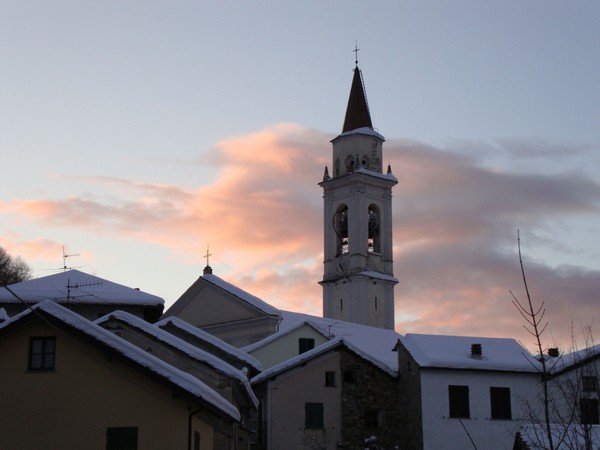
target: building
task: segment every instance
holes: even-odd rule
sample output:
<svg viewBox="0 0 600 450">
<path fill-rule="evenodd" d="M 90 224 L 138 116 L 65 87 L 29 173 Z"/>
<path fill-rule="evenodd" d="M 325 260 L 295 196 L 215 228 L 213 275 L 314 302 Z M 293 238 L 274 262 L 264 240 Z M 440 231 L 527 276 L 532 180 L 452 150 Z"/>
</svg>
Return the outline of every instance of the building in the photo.
<svg viewBox="0 0 600 450">
<path fill-rule="evenodd" d="M 197 279 L 164 314 L 163 319 L 174 316 L 208 332 L 221 339 L 235 346 L 240 347 L 253 343 L 276 332 L 281 318 L 279 311 L 259 298 L 252 295 L 225 281 L 212 273 L 210 266 L 206 266 L 202 276 Z"/>
<path fill-rule="evenodd" d="M 160 318 L 164 308 L 164 300 L 154 295 L 146 293 L 136 288 L 130 288 L 77 270 L 71 269 L 66 271 L 43 277 L 16 283 L 4 289 L 0 289 L 0 307 L 5 309 L 8 316 L 14 315 L 38 303 L 49 300 L 62 305 L 88 319 L 93 320 L 115 310 L 123 310 L 142 318 L 150 322 L 154 322 Z"/>
<path fill-rule="evenodd" d="M 115 311 L 95 321 L 96 324 L 117 335 L 122 339 L 155 356 L 164 362 L 198 379 L 216 392 L 228 402 L 233 405 L 240 414 L 239 425 L 234 425 L 224 422 L 215 422 L 214 433 L 214 446 L 218 449 L 228 447 L 230 443 L 234 442 L 237 449 L 249 449 L 248 420 L 251 411 L 257 410 L 258 401 L 250 385 L 247 373 L 234 367 L 222 359 L 185 341 L 165 330 L 127 313 L 120 311 Z M 221 353 L 226 351 L 224 346 Z"/>
<path fill-rule="evenodd" d="M 382 149 L 384 138 L 373 128 L 360 69 L 357 64 L 355 69 L 342 133 L 332 140 L 333 152 L 331 176 L 327 167 L 321 185 L 324 191 L 324 274 L 321 283 L 323 290 L 323 313 L 324 317 L 359 323 L 376 327 L 394 329 L 394 287 L 398 281 L 393 274 L 392 205 L 392 188 L 397 182 L 388 165 L 386 174 L 382 169 L 383 158 Z"/>
<path fill-rule="evenodd" d="M 432 450 L 462 450 L 468 448 L 480 448 L 488 450 L 510 450 L 519 427 L 529 419 L 529 406 L 537 412 L 539 405 L 539 363 L 529 352 L 513 339 L 415 334 L 408 334 L 398 340 L 398 375 L 401 381 L 401 396 L 405 410 L 403 420 L 405 424 L 406 448 Z"/>
<path fill-rule="evenodd" d="M 93 450 L 128 450 L 154 448 L 184 448 L 196 450 L 212 450 L 218 448 L 214 444 L 216 429 L 231 428 L 240 422 L 241 416 L 237 408 L 202 381 L 128 342 L 68 309 L 52 301 L 46 301 L 37 304 L 0 324 L 0 445 L 4 449 L 56 448 L 78 450 L 82 448 Z M 235 441 L 231 439 L 226 448 L 235 448 Z"/>
</svg>

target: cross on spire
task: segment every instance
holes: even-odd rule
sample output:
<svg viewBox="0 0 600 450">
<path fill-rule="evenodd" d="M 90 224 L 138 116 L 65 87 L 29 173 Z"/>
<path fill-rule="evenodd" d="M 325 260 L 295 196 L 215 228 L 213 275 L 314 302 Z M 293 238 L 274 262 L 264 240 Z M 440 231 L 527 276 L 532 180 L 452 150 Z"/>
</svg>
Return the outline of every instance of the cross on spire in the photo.
<svg viewBox="0 0 600 450">
<path fill-rule="evenodd" d="M 209 266 L 209 257 L 213 255 L 209 253 L 209 245 L 207 245 L 207 248 L 206 255 L 203 256 L 207 261 L 206 265 Z"/>
<path fill-rule="evenodd" d="M 357 46 L 357 40 L 355 44 L 355 49 L 353 51 L 355 54 L 355 64 L 358 65 L 358 51 L 360 50 Z"/>
</svg>

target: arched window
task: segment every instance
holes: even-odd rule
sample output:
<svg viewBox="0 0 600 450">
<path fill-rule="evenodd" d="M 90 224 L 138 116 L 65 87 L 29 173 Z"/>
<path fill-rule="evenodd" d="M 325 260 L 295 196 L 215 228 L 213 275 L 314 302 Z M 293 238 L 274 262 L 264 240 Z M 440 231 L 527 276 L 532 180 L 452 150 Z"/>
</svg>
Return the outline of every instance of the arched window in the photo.
<svg viewBox="0 0 600 450">
<path fill-rule="evenodd" d="M 338 157 L 335 161 L 334 168 L 334 176 L 336 177 L 340 175 L 340 161 Z"/>
<path fill-rule="evenodd" d="M 380 215 L 379 208 L 375 205 L 371 204 L 368 209 L 368 251 L 371 253 L 381 253 L 380 230 Z"/>
<path fill-rule="evenodd" d="M 348 231 L 348 207 L 345 205 L 341 205 L 337 210 L 334 216 L 333 221 L 333 227 L 335 232 L 337 236 L 337 246 L 336 253 L 338 256 L 343 254 L 347 254 L 349 250 L 348 248 L 349 244 Z"/>
</svg>

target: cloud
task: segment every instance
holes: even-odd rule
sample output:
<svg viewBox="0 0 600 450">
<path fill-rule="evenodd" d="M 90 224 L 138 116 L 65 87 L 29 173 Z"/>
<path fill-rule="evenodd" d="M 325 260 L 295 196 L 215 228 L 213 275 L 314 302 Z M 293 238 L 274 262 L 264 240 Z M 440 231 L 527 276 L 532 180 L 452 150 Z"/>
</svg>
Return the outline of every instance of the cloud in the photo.
<svg viewBox="0 0 600 450">
<path fill-rule="evenodd" d="M 555 267 L 537 254 L 569 244 L 572 222 L 596 223 L 600 215 L 600 185 L 582 171 L 562 171 L 555 165 L 554 174 L 507 165 L 494 166 L 493 154 L 521 154 L 543 159 L 539 144 L 508 141 L 464 144 L 464 152 L 457 147 L 442 149 L 409 140 L 389 140 L 384 146 L 384 153 L 399 181 L 393 192 L 395 259 L 397 328 L 401 332 L 445 333 L 519 337 L 529 348 L 531 340 L 522 329 L 523 322 L 511 302 L 510 289 L 523 299 L 522 283 L 516 250 L 516 230 L 521 229 L 528 279 L 537 302 L 545 300 L 552 338 L 566 345 L 572 320 L 576 325 L 597 318 L 600 287 L 600 271 L 583 266 Z M 199 263 L 208 243 L 215 255 L 211 260 L 231 269 L 225 278 L 281 308 L 317 314 L 321 313 L 322 241 L 322 192 L 318 184 L 331 156 L 330 135 L 291 124 L 280 124 L 257 132 L 219 142 L 193 164 L 203 161 L 216 173 L 209 182 L 191 190 L 173 185 L 121 179 L 108 176 L 60 178 L 61 183 L 70 182 L 84 192 L 62 199 L 16 199 L 0 204 L 0 213 L 52 228 L 83 230 L 108 240 L 134 240 L 168 249 L 172 254 L 192 257 Z M 569 154 L 569 146 L 552 146 L 547 165 L 555 155 Z M 473 154 L 477 147 L 483 148 L 481 154 Z M 554 235 L 556 229 L 564 230 L 561 235 Z M 188 287 L 180 286 L 180 294 Z"/>
</svg>

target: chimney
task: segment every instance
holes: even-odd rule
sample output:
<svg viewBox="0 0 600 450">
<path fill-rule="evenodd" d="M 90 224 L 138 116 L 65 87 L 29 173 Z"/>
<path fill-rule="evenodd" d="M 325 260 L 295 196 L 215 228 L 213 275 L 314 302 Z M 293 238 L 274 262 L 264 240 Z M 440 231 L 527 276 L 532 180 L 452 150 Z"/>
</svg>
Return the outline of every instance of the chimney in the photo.
<svg viewBox="0 0 600 450">
<path fill-rule="evenodd" d="M 482 345 L 479 343 L 475 343 L 471 345 L 471 356 L 472 358 L 481 359 L 482 357 Z"/>
</svg>

